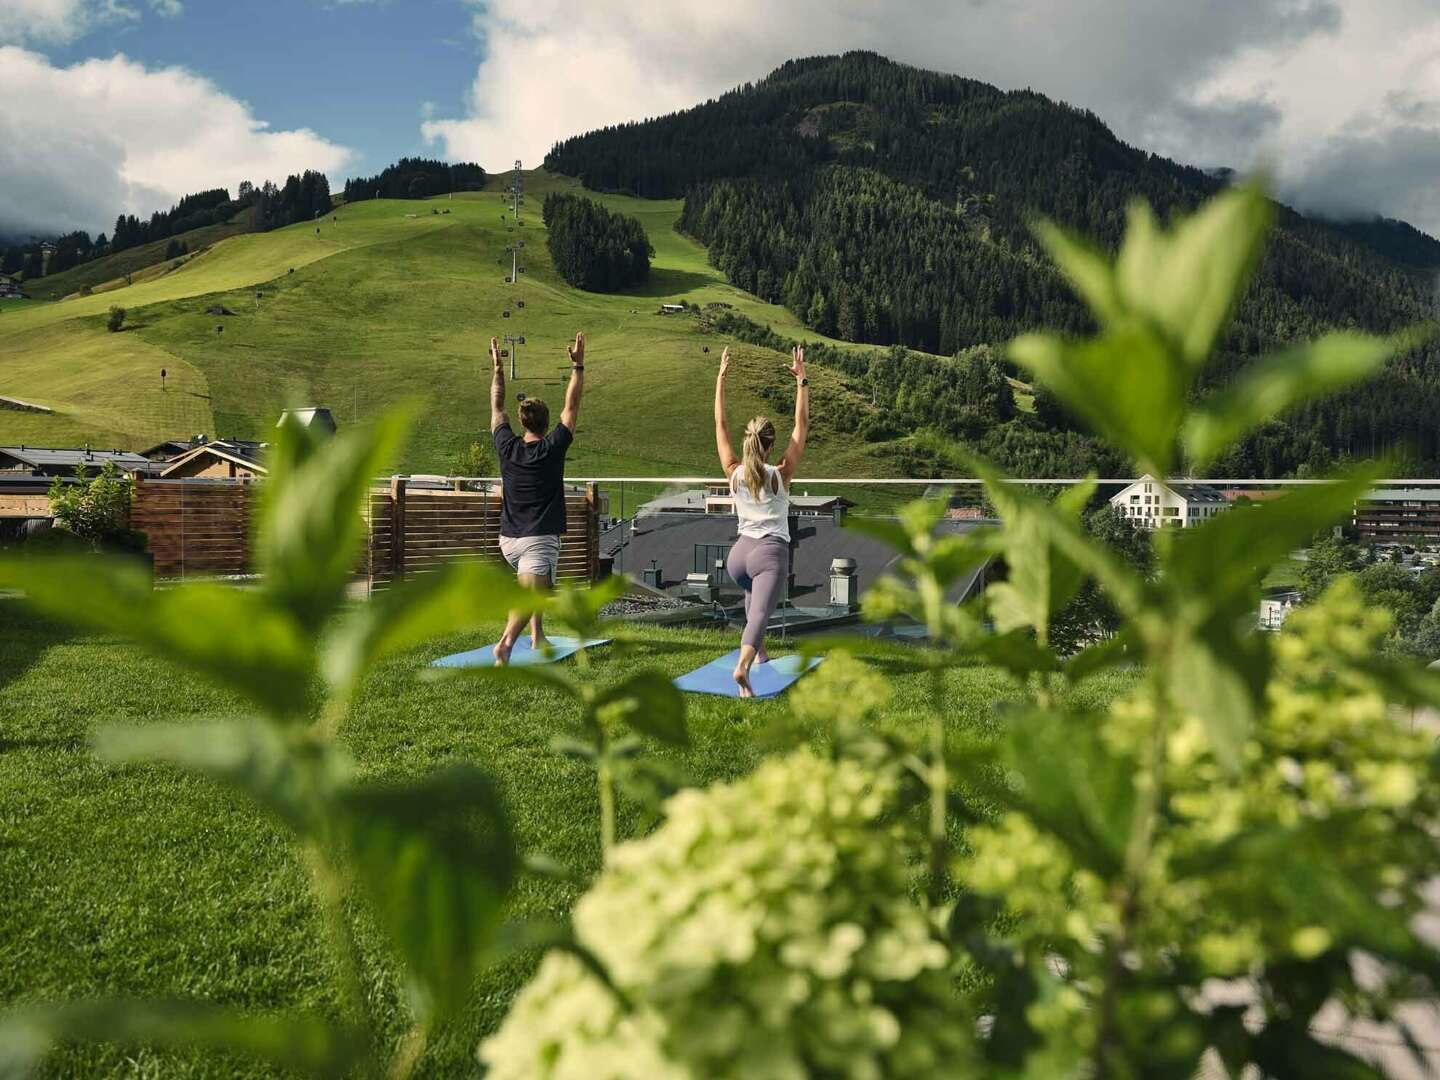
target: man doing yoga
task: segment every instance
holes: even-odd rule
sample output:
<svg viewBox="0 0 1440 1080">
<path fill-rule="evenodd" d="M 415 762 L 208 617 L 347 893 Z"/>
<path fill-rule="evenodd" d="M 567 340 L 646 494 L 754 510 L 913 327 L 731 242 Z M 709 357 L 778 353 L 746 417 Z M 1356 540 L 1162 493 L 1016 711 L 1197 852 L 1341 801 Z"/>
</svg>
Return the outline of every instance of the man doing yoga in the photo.
<svg viewBox="0 0 1440 1080">
<path fill-rule="evenodd" d="M 805 447 L 809 422 L 809 394 L 803 347 L 794 348 L 790 370 L 796 381 L 795 421 L 790 440 L 778 468 L 768 462 L 776 437 L 775 427 L 766 417 L 753 417 L 747 425 L 740 458 L 734 450 L 726 417 L 725 381 L 729 368 L 729 348 L 723 350 L 715 391 L 714 414 L 716 444 L 721 466 L 734 496 L 739 535 L 728 556 L 727 572 L 744 591 L 745 628 L 742 634 L 740 656 L 733 676 L 742 697 L 753 697 L 749 671 L 757 658 L 763 663 L 768 660 L 763 641 L 765 629 L 781 597 L 789 560 L 789 489 Z"/>
<path fill-rule="evenodd" d="M 571 375 L 558 425 L 549 431 L 549 407 L 540 399 L 528 398 L 518 408 L 523 435 L 516 436 L 505 408 L 505 376 L 497 340 L 491 337 L 490 350 L 493 368 L 491 396 L 491 429 L 502 481 L 502 505 L 500 523 L 500 549 L 521 585 L 545 589 L 553 585 L 563 536 L 567 528 L 563 475 L 566 453 L 574 438 L 582 394 L 585 346 L 583 333 L 577 333 L 574 345 L 566 348 L 571 362 Z M 525 612 L 512 612 L 500 641 L 493 648 L 496 666 L 508 664 L 516 639 L 526 622 Z M 530 616 L 532 648 L 539 649 L 546 645 L 540 613 Z"/>
</svg>

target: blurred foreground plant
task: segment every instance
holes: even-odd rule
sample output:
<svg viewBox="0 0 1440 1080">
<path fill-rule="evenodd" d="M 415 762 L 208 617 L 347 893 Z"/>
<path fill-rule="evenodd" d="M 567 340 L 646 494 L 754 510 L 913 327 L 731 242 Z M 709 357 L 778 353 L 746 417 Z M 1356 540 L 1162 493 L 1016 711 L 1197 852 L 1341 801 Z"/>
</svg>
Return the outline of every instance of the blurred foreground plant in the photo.
<svg viewBox="0 0 1440 1080">
<path fill-rule="evenodd" d="M 993 543 L 1010 571 L 967 620 L 988 616 L 992 631 L 955 639 L 952 662 L 979 655 L 1012 671 L 1028 688 L 995 753 L 949 753 L 958 793 L 998 807 L 998 817 L 967 832 L 967 853 L 951 862 L 956 888 L 948 922 L 954 947 L 990 975 L 977 1007 L 994 1017 L 980 1048 L 992 1068 L 1036 1076 L 1189 1076 L 1208 1046 L 1236 1076 L 1247 1063 L 1272 1076 L 1372 1075 L 1358 1059 L 1315 1038 L 1310 1022 L 1334 998 L 1363 1015 L 1386 1016 L 1398 995 L 1435 996 L 1436 956 L 1411 930 L 1423 883 L 1440 871 L 1436 770 L 1428 740 L 1402 730 L 1386 706 L 1440 698 L 1435 679 L 1380 663 L 1375 653 L 1384 630 L 1342 590 L 1277 641 L 1253 627 L 1261 580 L 1271 564 L 1345 516 L 1378 472 L 1372 469 L 1155 536 L 1156 572 L 1144 575 L 1083 530 L 1077 519 L 1091 491 L 1084 484 L 1046 503 L 975 460 L 1002 521 Z M 1012 344 L 1011 355 L 1100 433 L 1161 482 L 1182 458 L 1201 468 L 1242 435 L 1290 406 L 1361 379 L 1409 341 L 1339 333 L 1254 363 L 1225 389 L 1197 403 L 1193 392 L 1258 256 L 1272 206 L 1256 188 L 1231 189 L 1167 233 L 1139 206 L 1115 262 L 1051 226 L 1040 237 L 1092 310 L 1100 333 L 1085 342 L 1031 334 Z M 1121 633 L 1064 659 L 1049 647 L 1050 622 L 1089 577 L 1097 582 L 1122 619 Z M 911 511 L 902 543 L 911 582 L 874 595 L 875 615 L 906 611 L 934 626 L 935 557 L 922 546 L 933 517 Z M 1100 713 L 1070 707 L 1056 680 L 1084 678 L 1124 660 L 1138 665 L 1137 688 Z M 1350 961 L 1360 951 L 1380 961 L 1368 982 L 1357 978 Z"/>
<path fill-rule="evenodd" d="M 261 584 L 253 590 L 206 582 L 153 591 L 148 576 L 129 563 L 85 556 L 0 562 L 0 584 L 22 588 L 32 604 L 56 616 L 136 640 L 184 667 L 225 685 L 255 710 L 253 719 L 101 730 L 96 751 L 112 763 L 168 762 L 239 788 L 290 830 L 301 845 L 341 978 L 341 1016 L 270 1015 L 194 1001 L 97 1001 L 19 1009 L 0 1022 L 0 1075 L 22 1075 L 59 1039 L 231 1048 L 310 1073 L 409 1076 L 423 1053 L 429 1032 L 466 1002 L 478 970 L 496 956 L 502 908 L 518 863 L 510 823 L 491 777 L 471 765 L 453 765 L 414 782 L 380 783 L 360 778 L 352 757 L 335 739 L 367 671 L 383 657 L 432 637 L 503 618 L 509 608 L 533 609 L 543 602 L 492 566 L 466 562 L 416 579 L 358 606 L 345 603 L 365 529 L 360 510 L 371 480 L 398 451 L 407 422 L 397 414 L 324 443 L 299 425 L 284 425 L 274 446 L 255 540 Z M 413 1025 L 396 1047 L 377 1044 L 378 1023 L 355 933 L 342 908 L 354 885 L 360 886 L 402 966 Z"/>
</svg>

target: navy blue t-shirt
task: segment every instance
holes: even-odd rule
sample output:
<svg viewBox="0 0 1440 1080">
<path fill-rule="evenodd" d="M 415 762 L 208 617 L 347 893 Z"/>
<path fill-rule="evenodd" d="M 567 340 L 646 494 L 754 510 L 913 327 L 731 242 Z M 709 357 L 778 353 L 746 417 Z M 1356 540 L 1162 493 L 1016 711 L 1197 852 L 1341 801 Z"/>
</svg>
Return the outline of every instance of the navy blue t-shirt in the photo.
<svg viewBox="0 0 1440 1080">
<path fill-rule="evenodd" d="M 567 529 L 563 477 L 566 452 L 574 436 L 564 424 L 557 424 L 549 434 L 539 440 L 528 442 L 515 434 L 508 423 L 503 423 L 493 431 L 493 440 L 499 464 L 503 487 L 500 535 L 513 538 L 536 536 L 563 535 Z"/>
</svg>

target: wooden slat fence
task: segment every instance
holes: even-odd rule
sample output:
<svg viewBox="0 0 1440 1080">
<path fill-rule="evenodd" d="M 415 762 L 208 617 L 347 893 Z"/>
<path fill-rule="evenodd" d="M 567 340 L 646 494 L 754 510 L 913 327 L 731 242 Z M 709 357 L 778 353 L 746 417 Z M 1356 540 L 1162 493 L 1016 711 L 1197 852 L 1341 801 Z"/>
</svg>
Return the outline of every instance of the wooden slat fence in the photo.
<svg viewBox="0 0 1440 1080">
<path fill-rule="evenodd" d="M 484 491 L 413 486 L 404 477 L 370 491 L 365 509 L 369 536 L 358 571 L 370 589 L 382 589 L 398 577 L 430 572 L 454 561 L 479 558 L 499 560 L 500 493 L 497 487 Z M 158 480 L 136 477 L 131 512 L 131 526 L 147 534 L 158 578 L 244 574 L 253 572 L 250 532 L 253 508 L 260 481 L 213 479 Z M 562 544 L 558 578 L 567 581 L 595 581 L 599 570 L 599 496 L 595 484 L 567 493 L 567 531 Z"/>
<path fill-rule="evenodd" d="M 466 490 L 412 487 L 405 478 L 393 478 L 388 488 L 371 490 L 368 506 L 370 538 L 366 568 L 371 589 L 382 589 L 399 577 L 434 571 L 452 562 L 478 558 L 500 560 L 499 529 L 501 499 L 498 489 Z M 599 495 L 595 485 L 566 493 L 567 518 L 557 577 L 562 581 L 595 581 L 599 571 Z"/>
<path fill-rule="evenodd" d="M 160 480 L 135 476 L 130 517 L 132 528 L 145 532 L 155 559 L 155 575 L 162 578 L 243 574 L 250 572 L 250 526 L 253 501 L 258 493 L 252 482 L 217 479 Z"/>
</svg>

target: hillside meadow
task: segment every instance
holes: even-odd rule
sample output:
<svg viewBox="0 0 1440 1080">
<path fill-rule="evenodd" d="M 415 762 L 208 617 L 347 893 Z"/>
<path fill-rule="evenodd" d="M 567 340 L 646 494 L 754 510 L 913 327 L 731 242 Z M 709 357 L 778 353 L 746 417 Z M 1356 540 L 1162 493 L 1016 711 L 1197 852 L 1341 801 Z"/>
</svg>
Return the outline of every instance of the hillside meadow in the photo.
<svg viewBox="0 0 1440 1080">
<path fill-rule="evenodd" d="M 713 375 L 723 340 L 700 332 L 696 317 L 658 315 L 661 303 L 723 303 L 785 335 L 812 338 L 791 314 L 732 287 L 708 264 L 704 248 L 674 231 L 681 201 L 594 196 L 643 222 L 656 251 L 649 280 L 636 290 L 606 295 L 580 292 L 563 283 L 551 267 L 538 207 L 547 191 L 576 188 L 575 182 L 537 171 L 525 174 L 528 199 L 518 228 L 503 211 L 502 177 L 491 178 L 489 190 L 419 201 L 377 200 L 341 207 L 322 223 L 227 238 L 177 268 L 114 291 L 52 303 L 19 303 L 0 313 L 0 349 L 11 359 L 0 378 L 0 392 L 53 407 L 55 415 L 0 414 L 0 441 L 133 447 L 202 431 L 222 437 L 262 437 L 286 404 L 327 404 L 343 424 L 365 423 L 397 400 L 418 399 L 426 419 L 400 468 L 409 471 L 446 471 L 460 451 L 488 427 L 488 340 L 491 335 L 525 336 L 510 394 L 560 398 L 567 342 L 582 328 L 589 340 L 587 397 L 571 470 L 578 474 L 683 474 L 711 468 L 710 410 Z M 834 373 L 817 369 L 810 469 L 828 475 L 894 476 L 894 465 L 858 439 L 826 428 L 826 396 L 850 395 Z M 788 379 L 781 356 L 770 350 L 740 345 L 731 392 L 734 413 L 773 412 L 783 433 L 788 424 Z M 127 307 L 127 326 L 117 335 L 105 331 L 105 315 L 112 303 Z M 512 241 L 524 241 L 518 285 L 507 285 Z M 234 312 L 220 317 L 205 314 L 215 304 Z M 172 376 L 161 389 L 160 368 Z"/>
</svg>

